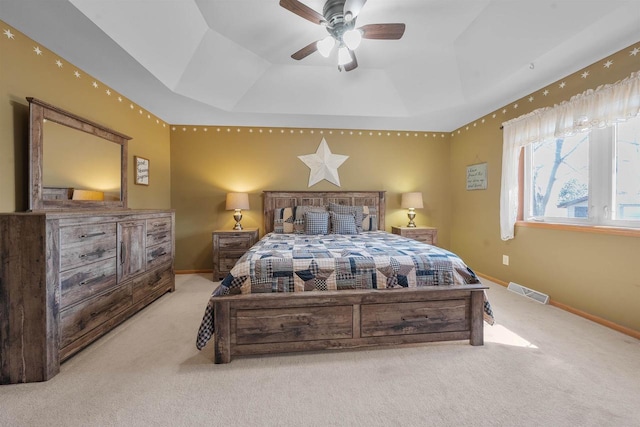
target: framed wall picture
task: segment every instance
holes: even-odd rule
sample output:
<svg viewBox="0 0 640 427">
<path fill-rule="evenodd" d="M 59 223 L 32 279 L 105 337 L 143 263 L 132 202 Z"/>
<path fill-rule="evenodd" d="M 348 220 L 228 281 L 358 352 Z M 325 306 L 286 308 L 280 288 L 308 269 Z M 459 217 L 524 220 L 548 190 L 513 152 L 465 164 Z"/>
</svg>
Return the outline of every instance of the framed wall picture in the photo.
<svg viewBox="0 0 640 427">
<path fill-rule="evenodd" d="M 468 166 L 467 169 L 466 190 L 487 190 L 487 163 L 481 163 Z"/>
<path fill-rule="evenodd" d="M 135 180 L 135 184 L 142 185 L 149 185 L 149 160 L 145 158 L 137 156 L 134 156 Z"/>
</svg>

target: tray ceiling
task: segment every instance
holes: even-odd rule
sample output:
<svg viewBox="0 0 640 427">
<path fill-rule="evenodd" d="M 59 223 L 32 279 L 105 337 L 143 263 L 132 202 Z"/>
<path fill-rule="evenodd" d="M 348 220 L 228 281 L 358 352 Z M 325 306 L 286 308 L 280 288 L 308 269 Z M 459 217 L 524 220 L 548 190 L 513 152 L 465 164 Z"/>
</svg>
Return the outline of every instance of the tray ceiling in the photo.
<svg viewBox="0 0 640 427">
<path fill-rule="evenodd" d="M 359 67 L 351 72 L 339 72 L 334 58 L 323 58 L 317 52 L 298 62 L 289 56 L 307 44 L 326 36 L 326 30 L 305 20 L 280 7 L 277 0 L 122 0 L 2 0 L 0 18 L 166 121 L 175 124 L 316 127 L 450 131 L 640 40 L 640 2 L 635 0 L 396 0 L 368 0 L 358 18 L 358 27 L 369 23 L 404 22 L 407 30 L 400 41 L 364 40 L 357 50 Z M 308 6 L 321 12 L 324 1 L 302 0 Z"/>
</svg>

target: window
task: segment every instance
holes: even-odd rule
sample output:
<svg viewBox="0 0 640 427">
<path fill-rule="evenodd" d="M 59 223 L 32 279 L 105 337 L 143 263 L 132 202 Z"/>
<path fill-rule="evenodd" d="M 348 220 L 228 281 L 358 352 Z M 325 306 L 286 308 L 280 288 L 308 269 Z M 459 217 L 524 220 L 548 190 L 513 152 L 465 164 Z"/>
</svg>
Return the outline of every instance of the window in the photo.
<svg viewBox="0 0 640 427">
<path fill-rule="evenodd" d="M 640 117 L 607 128 L 597 129 L 563 138 L 555 138 L 528 145 L 525 152 L 524 220 L 629 227 L 640 227 Z"/>
</svg>

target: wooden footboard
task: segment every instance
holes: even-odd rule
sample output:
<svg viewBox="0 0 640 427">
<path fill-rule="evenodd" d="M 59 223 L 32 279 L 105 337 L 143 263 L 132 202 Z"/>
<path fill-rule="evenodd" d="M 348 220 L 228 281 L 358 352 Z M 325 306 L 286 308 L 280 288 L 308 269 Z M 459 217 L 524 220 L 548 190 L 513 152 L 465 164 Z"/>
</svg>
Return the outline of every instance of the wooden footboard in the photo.
<svg viewBox="0 0 640 427">
<path fill-rule="evenodd" d="M 417 289 L 333 291 L 292 294 L 253 294 L 221 297 L 215 301 L 215 363 L 229 363 L 232 356 L 290 352 L 456 340 L 468 340 L 472 346 L 483 345 L 483 323 L 484 285 L 471 285 L 421 288 Z"/>
</svg>

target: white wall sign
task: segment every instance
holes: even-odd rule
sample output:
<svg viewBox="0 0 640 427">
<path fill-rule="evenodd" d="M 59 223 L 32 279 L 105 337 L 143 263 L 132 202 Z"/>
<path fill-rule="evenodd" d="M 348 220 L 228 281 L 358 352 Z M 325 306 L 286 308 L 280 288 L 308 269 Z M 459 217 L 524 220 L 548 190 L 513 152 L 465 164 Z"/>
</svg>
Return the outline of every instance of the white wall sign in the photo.
<svg viewBox="0 0 640 427">
<path fill-rule="evenodd" d="M 467 167 L 466 190 L 483 190 L 487 189 L 487 163 L 481 163 L 479 164 L 471 165 Z"/>
</svg>

